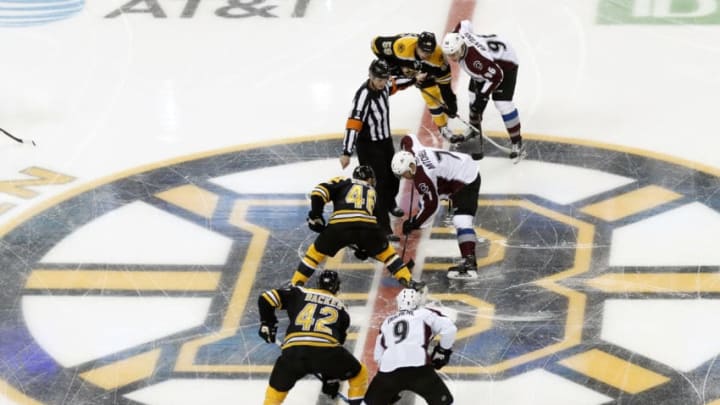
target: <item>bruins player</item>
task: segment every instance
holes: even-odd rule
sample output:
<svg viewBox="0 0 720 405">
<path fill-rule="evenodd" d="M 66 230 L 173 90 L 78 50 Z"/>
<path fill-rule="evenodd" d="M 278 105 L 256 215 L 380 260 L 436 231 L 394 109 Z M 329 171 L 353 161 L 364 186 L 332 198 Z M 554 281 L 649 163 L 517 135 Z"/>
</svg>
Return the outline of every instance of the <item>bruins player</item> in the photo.
<svg viewBox="0 0 720 405">
<path fill-rule="evenodd" d="M 379 226 L 373 214 L 376 200 L 375 177 L 373 169 L 369 166 L 360 165 L 354 169 L 352 178 L 338 177 L 317 185 L 311 192 L 311 207 L 307 220 L 309 228 L 319 234 L 313 243 L 308 247 L 291 280 L 291 285 L 303 285 L 328 256 L 333 256 L 341 249 L 350 245 L 356 246 L 356 256 L 361 259 L 372 257 L 384 263 L 388 270 L 403 286 L 418 289 L 423 287 L 425 283 L 412 280 L 409 268 L 403 263 Z M 333 211 L 326 226 L 323 210 L 328 201 L 333 203 Z"/>
<path fill-rule="evenodd" d="M 258 335 L 268 343 L 275 343 L 278 319 L 275 314 L 275 309 L 282 309 L 287 311 L 289 322 L 283 342 L 281 355 L 278 357 L 272 370 L 265 398 L 264 405 L 274 405 L 281 404 L 297 381 L 309 373 L 323 378 L 322 392 L 334 398 L 338 395 L 340 380 L 349 380 L 348 400 L 351 405 L 359 405 L 367 389 L 368 373 L 365 366 L 343 347 L 350 324 L 350 317 L 343 303 L 336 295 L 340 287 L 340 280 L 337 272 L 325 269 L 319 276 L 316 289 L 289 286 L 285 288 L 264 291 L 257 300 L 261 323 Z"/>
<path fill-rule="evenodd" d="M 380 59 L 384 60 L 391 66 L 393 74 L 408 77 L 414 77 L 417 82 L 417 86 L 423 90 L 422 95 L 428 107 L 434 123 L 439 129 L 442 136 L 449 140 L 453 134 L 447 125 L 449 117 L 454 117 L 457 113 L 457 100 L 451 86 L 451 69 L 433 33 L 425 31 L 419 34 L 400 34 L 392 36 L 376 36 L 371 42 L 372 52 Z M 444 102 L 446 108 L 442 107 Z"/>
</svg>

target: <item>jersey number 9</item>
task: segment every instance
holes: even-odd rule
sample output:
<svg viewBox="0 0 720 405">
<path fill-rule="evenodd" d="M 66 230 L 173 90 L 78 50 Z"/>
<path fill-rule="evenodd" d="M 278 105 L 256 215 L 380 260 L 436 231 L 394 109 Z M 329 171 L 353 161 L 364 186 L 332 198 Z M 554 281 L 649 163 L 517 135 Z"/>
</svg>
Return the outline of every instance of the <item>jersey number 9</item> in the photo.
<svg viewBox="0 0 720 405">
<path fill-rule="evenodd" d="M 400 343 L 407 338 L 409 331 L 409 326 L 408 322 L 404 320 L 401 320 L 393 325 L 393 333 L 396 338 L 395 343 L 396 344 Z"/>
</svg>

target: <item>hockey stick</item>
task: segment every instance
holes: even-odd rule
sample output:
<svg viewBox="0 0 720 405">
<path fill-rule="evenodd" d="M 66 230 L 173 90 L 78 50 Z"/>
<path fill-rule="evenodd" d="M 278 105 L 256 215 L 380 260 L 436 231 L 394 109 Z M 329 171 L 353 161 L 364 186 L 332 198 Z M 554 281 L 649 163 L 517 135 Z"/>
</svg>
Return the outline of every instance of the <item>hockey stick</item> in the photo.
<svg viewBox="0 0 720 405">
<path fill-rule="evenodd" d="M 486 135 L 479 129 L 471 124 L 460 117 L 454 117 L 473 130 L 481 135 L 483 139 L 487 140 L 490 143 L 501 151 L 509 154 L 513 151 L 511 149 L 503 146 L 494 141 L 494 140 Z"/>
<path fill-rule="evenodd" d="M 405 266 L 412 270 L 415 265 L 414 261 L 411 259 L 406 262 L 404 262 L 404 257 L 400 259 L 403 260 Z M 359 247 L 358 246 L 354 244 L 347 245 L 347 247 L 351 249 L 356 253 L 360 251 L 361 251 Z M 376 259 L 373 257 L 374 260 L 379 261 L 381 260 Z"/>
<path fill-rule="evenodd" d="M 414 196 L 414 192 L 415 188 L 413 183 L 411 186 L 411 193 L 409 205 L 409 211 L 410 215 L 409 218 L 412 218 L 413 202 Z M 409 235 L 409 231 L 405 236 L 403 246 L 403 248 L 401 256 L 401 259 L 404 263 L 404 258 L 408 242 Z M 407 263 L 412 262 L 413 264 L 412 259 Z M 412 269 L 412 267 L 408 266 L 408 267 Z"/>
<path fill-rule="evenodd" d="M 446 226 L 450 226 L 452 225 L 453 211 L 453 204 L 451 198 L 446 201 L 448 202 L 448 206 L 445 218 L 443 220 L 443 224 Z"/>
<path fill-rule="evenodd" d="M 465 125 L 481 135 L 483 139 L 484 139 L 503 152 L 509 154 L 513 151 L 511 149 L 503 146 L 494 141 L 494 140 L 486 135 L 479 129 L 467 121 L 463 119 L 458 115 L 454 117 L 460 121 Z M 422 88 L 420 88 L 421 92 L 422 92 L 439 104 L 445 109 L 447 110 L 447 104 L 440 100 L 436 97 Z"/>
<path fill-rule="evenodd" d="M 350 402 L 348 398 L 344 395 L 342 393 L 338 392 L 337 394 L 339 398 L 343 401 L 348 404 L 350 404 Z M 315 377 L 324 383 L 325 381 L 321 375 L 317 373 L 312 373 Z"/>
<path fill-rule="evenodd" d="M 13 140 L 17 142 L 23 144 L 27 144 L 29 143 L 36 147 L 36 143 L 32 140 L 25 140 L 17 137 L 13 135 L 7 131 L 2 128 L 0 128 L 0 132 L 1 132 Z"/>
</svg>

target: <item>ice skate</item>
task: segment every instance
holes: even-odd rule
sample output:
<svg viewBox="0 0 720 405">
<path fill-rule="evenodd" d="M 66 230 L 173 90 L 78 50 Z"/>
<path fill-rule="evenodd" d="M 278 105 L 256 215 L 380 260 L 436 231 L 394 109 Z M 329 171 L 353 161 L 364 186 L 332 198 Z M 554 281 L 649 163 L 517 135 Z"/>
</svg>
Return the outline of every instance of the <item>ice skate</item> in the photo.
<svg viewBox="0 0 720 405">
<path fill-rule="evenodd" d="M 448 269 L 447 277 L 450 279 L 477 279 L 478 277 L 477 267 L 476 260 L 475 256 L 465 256 L 462 260 L 458 265 L 453 266 Z"/>
<path fill-rule="evenodd" d="M 514 164 L 518 163 L 527 156 L 527 153 L 524 146 L 521 141 L 511 145 L 511 151 L 508 158 L 512 159 Z"/>
</svg>

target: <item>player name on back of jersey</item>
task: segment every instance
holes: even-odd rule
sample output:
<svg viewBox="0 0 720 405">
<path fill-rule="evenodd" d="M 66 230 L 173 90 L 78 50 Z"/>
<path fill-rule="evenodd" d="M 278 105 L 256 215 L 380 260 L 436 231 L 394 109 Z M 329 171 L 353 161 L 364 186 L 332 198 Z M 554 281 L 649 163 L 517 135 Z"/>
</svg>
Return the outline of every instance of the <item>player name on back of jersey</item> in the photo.
<svg viewBox="0 0 720 405">
<path fill-rule="evenodd" d="M 398 312 L 387 317 L 387 323 L 392 323 L 396 318 L 407 315 L 411 315 L 412 316 L 414 312 L 413 310 L 405 309 L 407 310 L 402 310 Z"/>
<path fill-rule="evenodd" d="M 305 301 L 334 307 L 338 309 L 343 309 L 343 302 L 336 298 L 331 296 L 309 292 L 306 292 Z"/>
<path fill-rule="evenodd" d="M 418 151 L 418 156 L 421 161 L 423 165 L 429 169 L 435 169 L 435 167 L 430 159 L 427 154 L 427 151 L 423 150 L 419 152 Z"/>
</svg>

